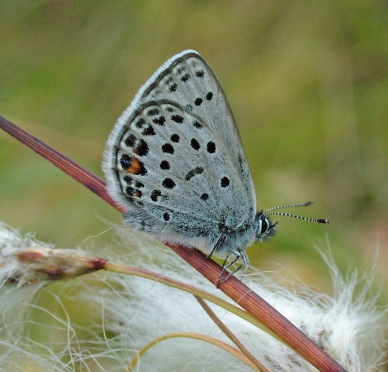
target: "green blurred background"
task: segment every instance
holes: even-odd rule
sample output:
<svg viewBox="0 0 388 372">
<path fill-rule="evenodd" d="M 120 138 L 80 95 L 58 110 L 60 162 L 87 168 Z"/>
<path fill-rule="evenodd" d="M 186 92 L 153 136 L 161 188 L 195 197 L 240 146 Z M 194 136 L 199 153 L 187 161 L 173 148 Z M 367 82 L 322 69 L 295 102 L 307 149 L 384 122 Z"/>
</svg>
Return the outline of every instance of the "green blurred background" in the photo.
<svg viewBox="0 0 388 372">
<path fill-rule="evenodd" d="M 383 1 L 205 1 L 0 1 L 0 114 L 101 176 L 101 159 L 106 139 L 117 118 L 131 101 L 139 88 L 164 61 L 188 47 L 198 50 L 210 64 L 221 81 L 233 109 L 253 173 L 260 208 L 314 200 L 316 204 L 310 208 L 289 211 L 305 216 L 331 219 L 331 225 L 319 225 L 288 218 L 281 218 L 279 235 L 266 245 L 257 245 L 248 251 L 252 264 L 263 270 L 275 270 L 284 266 L 304 281 L 330 293 L 331 287 L 328 271 L 314 245 L 327 252 L 329 245 L 341 270 L 345 273 L 351 268 L 370 269 L 376 264 L 378 268 L 377 281 L 385 298 L 388 281 L 388 187 L 388 5 Z M 114 209 L 30 150 L 2 132 L 0 138 L 0 220 L 26 233 L 33 230 L 39 239 L 65 248 L 81 246 L 90 250 L 110 244 L 113 234 L 104 231 L 113 223 L 121 224 L 122 218 Z"/>
</svg>

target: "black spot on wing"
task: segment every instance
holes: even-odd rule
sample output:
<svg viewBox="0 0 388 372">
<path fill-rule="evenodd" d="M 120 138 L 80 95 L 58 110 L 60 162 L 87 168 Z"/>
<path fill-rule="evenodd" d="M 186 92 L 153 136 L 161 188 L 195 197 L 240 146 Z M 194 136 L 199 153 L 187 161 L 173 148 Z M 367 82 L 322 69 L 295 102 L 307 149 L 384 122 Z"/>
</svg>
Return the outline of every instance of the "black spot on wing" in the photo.
<svg viewBox="0 0 388 372">
<path fill-rule="evenodd" d="M 186 73 L 182 75 L 180 79 L 181 79 L 182 82 L 188 82 L 186 81 L 190 80 L 191 77 L 189 73 Z"/>
<path fill-rule="evenodd" d="M 167 188 L 168 189 L 173 189 L 176 185 L 174 181 L 170 178 L 165 178 L 162 183 L 163 187 Z"/>
<path fill-rule="evenodd" d="M 196 106 L 200 106 L 202 104 L 203 100 L 203 99 L 199 97 L 197 98 L 196 98 L 194 102 Z"/>
<path fill-rule="evenodd" d="M 149 148 L 146 142 L 142 139 L 140 139 L 136 145 L 136 148 L 133 149 L 134 153 L 140 156 L 144 156 L 148 154 L 149 150 Z"/>
<path fill-rule="evenodd" d="M 131 157 L 127 154 L 123 154 L 120 160 L 121 167 L 125 170 L 132 166 L 132 161 Z"/>
<path fill-rule="evenodd" d="M 214 142 L 213 141 L 209 141 L 207 144 L 207 149 L 208 153 L 212 153 L 211 154 L 215 152 L 216 150 L 216 146 Z"/>
<path fill-rule="evenodd" d="M 160 163 L 160 168 L 164 170 L 166 170 L 170 169 L 170 165 L 168 161 L 164 160 Z"/>
<path fill-rule="evenodd" d="M 225 177 L 224 176 L 221 180 L 221 187 L 225 188 L 226 187 L 230 184 L 230 182 L 229 178 Z"/>
<path fill-rule="evenodd" d="M 160 190 L 153 190 L 151 194 L 151 200 L 155 202 L 159 201 L 158 200 L 158 196 L 159 197 L 162 195 Z"/>
<path fill-rule="evenodd" d="M 174 114 L 176 115 L 171 115 L 171 119 L 175 122 L 180 124 L 183 123 L 184 119 L 181 115 Z"/>
<path fill-rule="evenodd" d="M 201 123 L 196 120 L 196 121 L 193 122 L 194 127 L 197 129 L 201 129 L 203 127 Z"/>
<path fill-rule="evenodd" d="M 140 118 L 140 120 L 139 118 L 135 124 L 136 127 L 140 129 L 146 122 L 144 118 Z"/>
<path fill-rule="evenodd" d="M 198 141 L 194 138 L 192 138 L 190 143 L 192 148 L 198 151 L 200 149 L 200 145 Z"/>
<path fill-rule="evenodd" d="M 149 109 L 146 114 L 146 115 L 150 117 L 153 116 L 157 115 L 159 114 L 159 110 L 156 108 L 151 108 L 153 109 Z"/>
<path fill-rule="evenodd" d="M 152 120 L 155 124 L 162 126 L 164 126 L 166 120 L 164 116 L 160 115 L 162 116 L 159 116 L 159 117 Z"/>
<path fill-rule="evenodd" d="M 168 89 L 169 89 L 170 92 L 175 92 L 177 89 L 177 85 L 178 84 L 174 83 L 170 85 Z"/>
<path fill-rule="evenodd" d="M 174 153 L 174 149 L 172 145 L 167 143 L 162 146 L 162 151 L 165 153 L 173 154 Z"/>
<path fill-rule="evenodd" d="M 153 127 L 150 124 L 146 127 L 145 127 L 141 133 L 143 134 L 141 135 L 147 136 L 151 136 L 156 134 Z"/>
<path fill-rule="evenodd" d="M 203 173 L 204 170 L 203 167 L 196 167 L 196 168 L 191 170 L 186 174 L 185 179 L 187 182 L 195 176 Z"/>
<path fill-rule="evenodd" d="M 131 134 L 125 139 L 125 142 L 126 146 L 131 147 L 131 148 L 135 145 L 136 141 L 136 139 L 137 139 L 135 135 Z"/>
</svg>

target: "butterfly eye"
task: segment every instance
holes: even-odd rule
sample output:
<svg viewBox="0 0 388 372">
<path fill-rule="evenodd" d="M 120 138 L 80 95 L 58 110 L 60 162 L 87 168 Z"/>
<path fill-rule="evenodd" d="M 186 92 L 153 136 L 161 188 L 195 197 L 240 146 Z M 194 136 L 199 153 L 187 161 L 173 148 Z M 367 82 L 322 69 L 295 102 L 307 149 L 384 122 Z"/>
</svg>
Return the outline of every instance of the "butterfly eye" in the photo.
<svg viewBox="0 0 388 372">
<path fill-rule="evenodd" d="M 265 233 L 268 230 L 269 226 L 269 222 L 267 218 L 265 218 L 261 220 L 262 224 L 261 225 L 261 234 Z"/>
</svg>

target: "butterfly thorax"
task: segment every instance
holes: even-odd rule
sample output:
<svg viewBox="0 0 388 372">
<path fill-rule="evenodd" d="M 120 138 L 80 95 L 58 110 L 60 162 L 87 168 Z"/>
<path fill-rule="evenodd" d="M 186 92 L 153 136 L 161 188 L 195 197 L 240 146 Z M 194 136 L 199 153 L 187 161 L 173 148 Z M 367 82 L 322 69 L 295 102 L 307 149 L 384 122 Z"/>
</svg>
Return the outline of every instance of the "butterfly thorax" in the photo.
<svg viewBox="0 0 388 372">
<path fill-rule="evenodd" d="M 233 227 L 223 223 L 219 224 L 219 233 L 220 235 L 216 243 L 216 251 L 218 252 L 236 250 L 243 250 L 255 241 L 262 242 L 267 241 L 275 235 L 277 231 L 277 227 L 278 223 L 273 223 L 262 211 L 257 213 L 254 219 L 237 227 Z"/>
</svg>

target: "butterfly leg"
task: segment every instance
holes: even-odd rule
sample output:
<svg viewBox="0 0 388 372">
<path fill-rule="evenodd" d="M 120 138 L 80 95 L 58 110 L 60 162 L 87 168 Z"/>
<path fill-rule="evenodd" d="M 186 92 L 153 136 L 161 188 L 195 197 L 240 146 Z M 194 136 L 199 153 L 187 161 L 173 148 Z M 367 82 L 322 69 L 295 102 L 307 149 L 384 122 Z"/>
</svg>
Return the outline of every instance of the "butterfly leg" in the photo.
<svg viewBox="0 0 388 372">
<path fill-rule="evenodd" d="M 235 251 L 231 252 L 227 255 L 223 264 L 223 269 L 217 281 L 217 287 L 225 282 L 243 268 L 243 272 L 244 274 L 249 266 L 249 259 L 245 251 L 245 250 L 238 249 Z M 241 259 L 241 264 L 234 270 L 227 275 L 226 278 L 221 281 L 221 279 L 226 270 L 234 264 Z M 232 257 L 231 261 L 227 264 L 227 261 Z"/>
<path fill-rule="evenodd" d="M 220 246 L 224 243 L 226 239 L 225 235 L 221 235 L 218 239 L 211 251 L 209 255 L 206 257 L 210 258 L 214 253 L 214 252 L 218 251 Z"/>
</svg>

